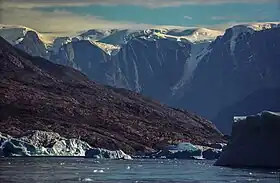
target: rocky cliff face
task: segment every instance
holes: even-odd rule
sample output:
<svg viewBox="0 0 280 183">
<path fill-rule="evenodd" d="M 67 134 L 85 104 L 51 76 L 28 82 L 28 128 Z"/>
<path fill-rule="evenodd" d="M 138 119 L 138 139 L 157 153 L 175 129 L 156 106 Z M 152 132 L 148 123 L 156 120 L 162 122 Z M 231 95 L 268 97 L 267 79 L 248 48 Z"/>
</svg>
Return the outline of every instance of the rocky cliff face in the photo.
<svg viewBox="0 0 280 183">
<path fill-rule="evenodd" d="M 39 57 L 32 57 L 21 51 L 14 48 L 3 39 L 0 39 L 0 112 L 0 131 L 14 136 L 19 135 L 29 130 L 40 130 L 56 132 L 67 138 L 75 138 L 79 137 L 94 147 L 102 147 L 108 149 L 122 149 L 127 152 L 144 151 L 148 151 L 158 147 L 158 145 L 165 145 L 169 143 L 181 141 L 188 141 L 195 144 L 207 144 L 213 142 L 219 142 L 223 141 L 223 136 L 210 122 L 200 117 L 188 112 L 168 107 L 142 97 L 138 94 L 122 89 L 118 89 L 102 86 L 91 81 L 83 74 L 78 71 L 65 66 L 57 65 Z"/>
<path fill-rule="evenodd" d="M 81 71 L 87 75 L 91 79 L 95 78 L 94 81 L 104 84 L 111 84 L 110 80 L 107 76 L 111 74 L 112 69 L 114 69 L 113 64 L 109 55 L 97 46 L 88 40 L 80 40 L 71 42 L 62 46 L 57 53 L 51 56 L 51 60 L 52 60 L 56 63 L 63 65 L 69 66 Z"/>
<path fill-rule="evenodd" d="M 198 113 L 210 119 L 214 119 L 218 113 L 224 108 L 234 104 L 257 90 L 268 88 L 280 88 L 280 59 L 280 53 L 278 49 L 280 46 L 280 28 L 275 28 L 257 32 L 253 31 L 251 32 L 241 31 L 237 28 L 233 28 L 227 30 L 224 36 L 217 38 L 210 46 L 212 49 L 211 53 L 206 55 L 196 68 L 193 79 L 190 85 L 185 91 L 185 95 L 181 100 L 180 106 Z"/>
<path fill-rule="evenodd" d="M 221 110 L 214 120 L 213 121 L 219 128 L 222 132 L 226 134 L 230 134 L 231 132 L 231 125 L 233 121 L 234 116 L 241 116 L 252 115 L 257 113 L 263 110 L 267 110 L 280 111 L 280 89 L 278 88 L 267 88 L 265 89 L 261 89 L 257 91 L 254 92 L 248 96 L 232 105 Z"/>
<path fill-rule="evenodd" d="M 50 54 L 47 49 L 46 45 L 44 43 L 39 37 L 36 32 L 32 31 L 28 31 L 23 38 L 23 40 L 17 44 L 15 46 L 20 49 L 23 50 L 29 54 L 35 56 L 39 56 L 45 58 L 49 58 Z"/>
<path fill-rule="evenodd" d="M 83 40 L 67 44 L 60 49 L 59 54 L 53 56 L 51 59 L 58 63 L 71 66 L 80 70 L 93 80 L 98 82 L 116 87 L 129 89 L 166 103 L 172 96 L 172 89 L 183 77 L 189 68 L 188 67 L 188 59 L 191 54 L 191 43 L 185 43 L 161 39 L 152 41 L 139 38 L 130 41 L 122 47 L 116 55 L 109 55 L 95 44 L 87 40 Z"/>
<path fill-rule="evenodd" d="M 165 102 L 171 97 L 172 89 L 183 76 L 185 71 L 185 65 L 187 61 L 190 56 L 191 50 L 191 45 L 192 44 L 166 40 L 165 39 L 152 41 L 141 39 L 136 39 L 129 42 L 124 46 L 121 49 L 117 55 L 112 58 L 115 63 L 118 63 L 118 69 L 125 76 L 125 80 L 128 88 L 132 90 L 163 102 Z"/>
</svg>

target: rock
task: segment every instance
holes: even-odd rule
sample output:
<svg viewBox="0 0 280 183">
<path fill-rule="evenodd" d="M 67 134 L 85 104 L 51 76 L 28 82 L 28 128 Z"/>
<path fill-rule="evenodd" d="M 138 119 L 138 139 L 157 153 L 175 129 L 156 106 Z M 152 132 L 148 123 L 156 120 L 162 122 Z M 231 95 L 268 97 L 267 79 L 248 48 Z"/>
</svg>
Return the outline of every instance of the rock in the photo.
<svg viewBox="0 0 280 183">
<path fill-rule="evenodd" d="M 87 143 L 77 139 L 68 139 L 61 137 L 57 133 L 41 131 L 32 131 L 25 134 L 27 135 L 18 138 L 6 137 L 1 134 L 1 145 L 0 154 L 3 156 L 85 156 L 85 151 L 91 148 Z"/>
<path fill-rule="evenodd" d="M 130 160 L 132 159 L 131 156 L 130 156 L 126 154 L 121 150 L 118 150 L 112 151 L 100 148 L 92 148 L 88 150 L 87 150 L 85 154 L 86 159 L 87 158 L 104 159 L 110 159 L 117 160 L 121 159 Z"/>
<path fill-rule="evenodd" d="M 210 148 L 202 152 L 203 159 L 204 158 L 210 160 L 218 159 L 220 156 L 222 152 L 222 150 L 220 149 L 216 149 Z"/>
<path fill-rule="evenodd" d="M 218 166 L 241 167 L 266 168 L 280 168 L 280 113 L 276 113 L 265 111 L 256 115 L 244 117 L 235 117 L 235 118 L 232 130 L 232 138 L 230 142 L 224 150 L 219 159 L 214 164 Z"/>
</svg>

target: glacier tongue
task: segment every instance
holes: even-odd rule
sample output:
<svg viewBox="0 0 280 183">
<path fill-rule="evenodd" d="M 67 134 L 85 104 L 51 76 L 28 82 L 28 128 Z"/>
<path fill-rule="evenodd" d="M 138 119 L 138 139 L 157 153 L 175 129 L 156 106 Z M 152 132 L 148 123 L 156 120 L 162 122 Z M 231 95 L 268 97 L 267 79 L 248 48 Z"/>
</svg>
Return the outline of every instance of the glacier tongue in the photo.
<svg viewBox="0 0 280 183">
<path fill-rule="evenodd" d="M 178 91 L 179 90 L 185 86 L 192 77 L 195 70 L 200 61 L 202 60 L 204 56 L 211 52 L 211 50 L 209 47 L 210 43 L 208 42 L 204 43 L 201 43 L 191 44 L 191 52 L 190 56 L 186 61 L 184 65 L 184 71 L 182 76 L 180 80 L 171 88 L 172 94 L 173 95 L 175 95 Z"/>
</svg>

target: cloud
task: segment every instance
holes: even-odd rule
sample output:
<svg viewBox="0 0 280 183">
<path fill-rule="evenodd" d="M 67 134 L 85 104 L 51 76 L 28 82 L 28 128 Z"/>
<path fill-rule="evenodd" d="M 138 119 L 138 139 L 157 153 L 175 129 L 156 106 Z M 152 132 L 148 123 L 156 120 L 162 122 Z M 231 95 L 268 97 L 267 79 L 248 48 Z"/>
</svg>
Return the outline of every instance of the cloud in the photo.
<svg viewBox="0 0 280 183">
<path fill-rule="evenodd" d="M 178 6 L 183 4 L 214 3 L 243 2 L 241 3 L 252 2 L 252 0 L 0 0 L 1 4 L 0 5 L 0 23 L 3 24 L 22 25 L 36 30 L 39 32 L 57 36 L 68 36 L 75 35 L 79 32 L 90 29 L 99 28 L 109 29 L 114 28 L 129 28 L 140 29 L 150 27 L 161 27 L 148 24 L 138 24 L 134 22 L 116 21 L 112 21 L 106 20 L 100 17 L 89 15 L 81 15 L 66 11 L 56 11 L 52 12 L 42 11 L 35 7 L 79 6 L 83 6 L 93 4 L 115 5 L 116 4 L 131 4 L 145 6 L 155 8 L 173 6 Z M 233 17 L 212 16 L 212 20 L 232 20 Z M 254 2 L 276 2 L 273 0 L 255 0 Z M 187 15 L 183 17 L 187 20 L 192 20 L 192 17 Z M 218 27 L 228 27 L 229 25 L 222 24 Z M 210 28 L 214 26 L 205 25 L 205 26 L 201 25 L 201 26 Z"/>
<path fill-rule="evenodd" d="M 114 5 L 122 4 L 126 4 L 139 5 L 154 8 L 167 7 L 174 6 L 178 6 L 186 4 L 206 4 L 237 3 L 266 3 L 273 2 L 271 3 L 279 2 L 279 0 L 253 0 L 255 1 L 249 0 L 2 0 L 2 2 L 5 6 L 16 7 L 26 8 L 37 7 L 61 6 L 86 6 L 92 4 Z"/>
<path fill-rule="evenodd" d="M 149 27 L 153 25 L 143 24 L 138 24 L 131 22 L 111 21 L 105 20 L 101 17 L 89 16 L 91 15 L 86 16 L 80 15 L 65 11 L 58 11 L 50 12 L 34 10 L 30 9 L 10 8 L 2 9 L 0 22 L 1 24 L 16 25 L 20 25 L 28 27 L 36 30 L 41 33 L 51 34 L 55 36 L 66 36 L 75 35 L 79 32 L 90 29 L 97 28 L 109 29 L 116 28 L 129 28 L 133 29 L 133 28 L 137 29 Z"/>
<path fill-rule="evenodd" d="M 184 16 L 184 19 L 190 20 L 194 19 L 190 16 L 186 16 L 188 15 Z"/>
</svg>

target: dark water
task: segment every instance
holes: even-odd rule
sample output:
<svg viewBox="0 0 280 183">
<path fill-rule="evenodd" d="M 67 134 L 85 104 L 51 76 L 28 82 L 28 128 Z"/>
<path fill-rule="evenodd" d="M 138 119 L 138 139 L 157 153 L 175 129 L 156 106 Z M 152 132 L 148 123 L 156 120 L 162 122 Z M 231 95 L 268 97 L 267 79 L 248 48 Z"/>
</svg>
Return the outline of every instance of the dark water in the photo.
<svg viewBox="0 0 280 183">
<path fill-rule="evenodd" d="M 207 182 L 215 183 L 218 182 L 255 182 L 280 183 L 279 172 L 270 170 L 257 170 L 235 169 L 216 167 L 212 166 L 213 161 L 189 160 L 184 161 L 174 160 L 139 160 L 127 161 L 123 160 L 115 161 L 97 161 L 92 159 L 74 158 L 0 158 L 0 183 L 48 183 L 46 182 L 54 183 L 67 182 L 71 183 L 76 182 L 89 182 L 122 183 L 138 183 L 155 182 L 159 183 L 190 182 L 194 183 Z"/>
</svg>

